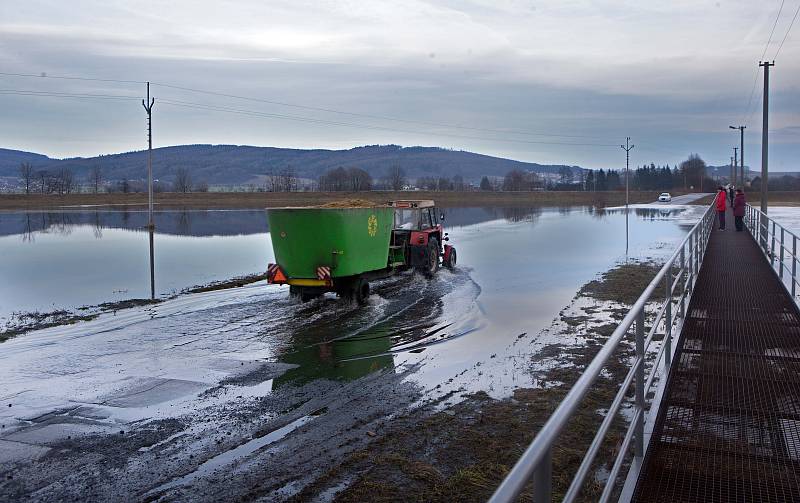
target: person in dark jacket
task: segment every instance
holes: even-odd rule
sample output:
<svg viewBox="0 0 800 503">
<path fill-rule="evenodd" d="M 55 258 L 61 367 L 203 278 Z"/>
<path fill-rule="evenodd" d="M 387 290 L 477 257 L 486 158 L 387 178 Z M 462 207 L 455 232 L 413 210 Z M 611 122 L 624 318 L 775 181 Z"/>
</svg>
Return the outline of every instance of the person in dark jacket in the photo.
<svg viewBox="0 0 800 503">
<path fill-rule="evenodd" d="M 733 185 L 730 185 L 728 191 L 728 196 L 730 200 L 730 204 L 733 205 L 735 196 L 735 193 Z"/>
<path fill-rule="evenodd" d="M 733 212 L 735 219 L 735 223 L 736 231 L 739 232 L 743 231 L 744 225 L 744 219 L 746 208 L 746 201 L 744 193 L 741 189 L 737 189 L 733 204 Z"/>
<path fill-rule="evenodd" d="M 727 195 L 725 189 L 721 186 L 719 186 L 715 201 L 716 209 L 718 215 L 719 223 L 719 230 L 724 231 L 725 229 L 725 216 L 727 199 Z"/>
</svg>

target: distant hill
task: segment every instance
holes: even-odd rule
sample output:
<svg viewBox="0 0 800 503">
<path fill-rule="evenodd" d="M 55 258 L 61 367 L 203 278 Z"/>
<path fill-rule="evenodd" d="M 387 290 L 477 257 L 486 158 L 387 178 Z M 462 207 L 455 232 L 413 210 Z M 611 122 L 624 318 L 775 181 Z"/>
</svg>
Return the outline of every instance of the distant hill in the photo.
<svg viewBox="0 0 800 503">
<path fill-rule="evenodd" d="M 400 165 L 409 178 L 461 175 L 465 180 L 477 182 L 482 176 L 502 176 L 512 169 L 556 174 L 563 165 L 541 165 L 468 152 L 432 147 L 403 147 L 395 145 L 379 145 L 359 147 L 346 150 L 314 150 L 228 145 L 183 145 L 153 149 L 154 178 L 172 182 L 178 168 L 187 168 L 195 182 L 205 181 L 210 184 L 228 185 L 258 183 L 265 174 L 291 166 L 299 178 L 316 179 L 327 170 L 339 167 L 356 167 L 366 170 L 375 178 L 382 178 L 390 167 Z M 16 176 L 20 162 L 31 162 L 38 169 L 71 168 L 79 180 L 85 179 L 92 166 L 101 166 L 106 180 L 143 179 L 146 175 L 146 150 L 94 157 L 56 160 L 43 155 L 0 149 L 0 176 Z M 574 173 L 583 168 L 569 166 Z"/>
<path fill-rule="evenodd" d="M 36 165 L 40 165 L 57 161 L 44 155 L 21 151 L 0 148 L 0 176 L 17 176 L 20 164 L 24 162 L 28 162 Z"/>
</svg>

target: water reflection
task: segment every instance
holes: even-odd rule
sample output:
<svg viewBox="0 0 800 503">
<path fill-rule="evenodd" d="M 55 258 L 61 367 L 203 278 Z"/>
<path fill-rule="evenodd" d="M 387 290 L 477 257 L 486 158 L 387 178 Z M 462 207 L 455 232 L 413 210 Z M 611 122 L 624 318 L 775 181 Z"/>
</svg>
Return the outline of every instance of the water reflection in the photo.
<svg viewBox="0 0 800 503">
<path fill-rule="evenodd" d="M 155 300 L 155 283 L 154 260 L 154 229 L 151 227 L 148 232 L 149 236 L 149 258 L 150 278 L 151 300 Z"/>
<path fill-rule="evenodd" d="M 102 229 L 142 230 L 147 228 L 147 211 L 111 210 L 80 211 L 72 210 L 68 211 L 15 212 L 0 212 L 0 236 L 20 235 L 25 242 L 35 240 L 35 233 L 51 233 L 68 234 L 75 225 L 90 225 L 99 231 L 97 236 L 102 238 Z M 154 213 L 155 226 L 157 234 L 168 234 L 186 236 L 223 236 L 261 233 L 269 231 L 264 211 L 260 210 L 221 210 L 217 211 L 199 210 L 185 210 L 183 211 L 159 211 Z"/>
</svg>

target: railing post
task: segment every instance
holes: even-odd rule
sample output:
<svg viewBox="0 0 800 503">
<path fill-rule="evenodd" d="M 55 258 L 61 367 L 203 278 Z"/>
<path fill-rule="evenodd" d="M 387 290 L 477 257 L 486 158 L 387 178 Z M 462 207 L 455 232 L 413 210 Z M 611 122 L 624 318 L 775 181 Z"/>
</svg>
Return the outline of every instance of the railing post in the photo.
<svg viewBox="0 0 800 503">
<path fill-rule="evenodd" d="M 792 262 L 792 283 L 791 288 L 792 296 L 795 297 L 796 285 L 796 276 L 797 254 L 797 239 L 795 235 L 793 235 L 793 239 Z"/>
<path fill-rule="evenodd" d="M 780 262 L 779 271 L 779 278 L 783 281 L 784 259 L 784 229 L 785 228 L 781 227 L 780 250 L 779 258 Z"/>
<path fill-rule="evenodd" d="M 671 364 L 671 345 L 672 323 L 672 290 L 671 292 L 672 279 L 671 275 L 672 267 L 670 267 L 666 276 L 665 274 L 665 290 L 666 300 L 665 323 L 665 367 L 669 367 Z M 682 262 L 681 269 L 685 267 Z"/>
<path fill-rule="evenodd" d="M 684 318 L 685 308 L 685 298 L 686 293 L 692 289 L 694 284 L 692 280 L 687 273 L 682 277 L 683 281 L 682 290 L 680 298 L 680 315 L 682 320 Z M 685 250 L 682 246 L 680 256 L 680 260 L 681 264 L 686 263 Z M 692 254 L 690 250 L 690 263 L 692 259 Z M 699 249 L 698 254 L 699 256 Z"/>
<path fill-rule="evenodd" d="M 770 249 L 770 262 L 774 267 L 775 251 L 776 229 L 776 224 L 773 220 L 772 225 L 772 231 Z"/>
<path fill-rule="evenodd" d="M 644 333 L 645 335 L 644 323 L 645 317 L 644 308 L 643 306 L 636 319 L 635 336 L 636 357 L 638 362 L 635 374 L 635 408 L 638 413 L 635 428 L 635 457 L 641 460 L 644 454 L 644 399 L 645 395 L 644 384 Z"/>
<path fill-rule="evenodd" d="M 552 499 L 552 447 L 550 447 L 536 468 L 533 475 L 533 501 L 536 503 L 549 503 Z"/>
</svg>

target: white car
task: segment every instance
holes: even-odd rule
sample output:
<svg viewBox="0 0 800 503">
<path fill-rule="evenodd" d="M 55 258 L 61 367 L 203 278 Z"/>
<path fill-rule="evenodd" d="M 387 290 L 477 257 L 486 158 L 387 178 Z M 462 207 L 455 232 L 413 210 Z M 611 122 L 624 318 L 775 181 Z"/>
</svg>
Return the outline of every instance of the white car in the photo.
<svg viewBox="0 0 800 503">
<path fill-rule="evenodd" d="M 658 197 L 659 202 L 671 202 L 672 198 L 670 194 L 666 192 L 660 194 L 659 199 Z"/>
</svg>

